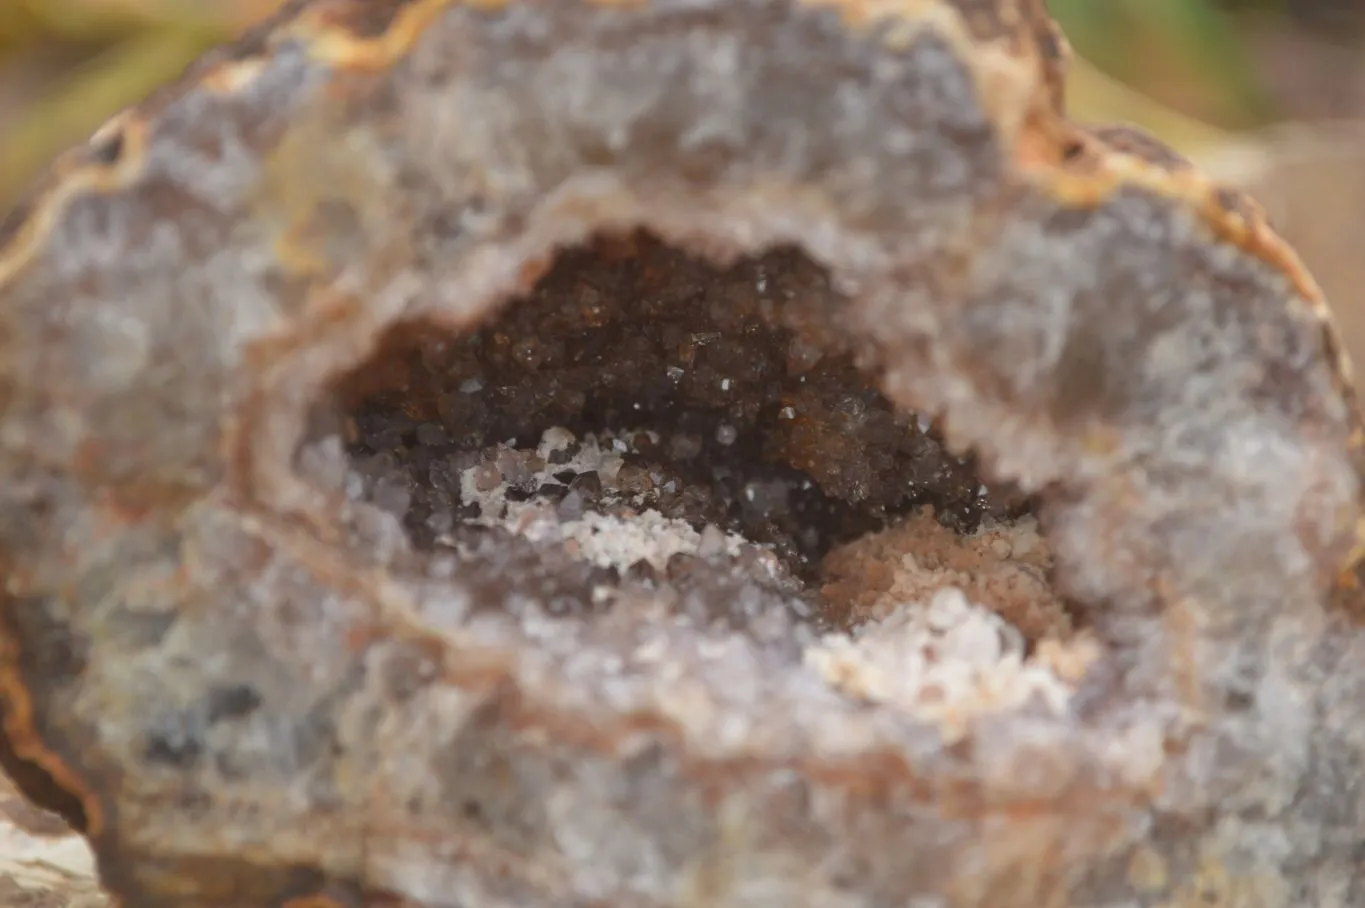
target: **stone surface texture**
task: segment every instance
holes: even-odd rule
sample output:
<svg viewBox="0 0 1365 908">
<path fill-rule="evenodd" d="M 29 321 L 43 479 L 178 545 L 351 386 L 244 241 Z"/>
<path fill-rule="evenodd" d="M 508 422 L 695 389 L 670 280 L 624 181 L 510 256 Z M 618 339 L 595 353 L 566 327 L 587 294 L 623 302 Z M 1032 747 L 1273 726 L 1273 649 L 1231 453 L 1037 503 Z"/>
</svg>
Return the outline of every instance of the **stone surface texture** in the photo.
<svg viewBox="0 0 1365 908">
<path fill-rule="evenodd" d="M 1365 612 L 1358 575 L 1362 433 L 1349 370 L 1319 291 L 1250 199 L 1216 185 L 1144 136 L 1070 123 L 1062 107 L 1067 49 L 1039 0 L 680 0 L 458 3 L 444 0 L 301 0 L 63 156 L 0 230 L 0 760 L 18 790 L 84 836 L 110 900 L 131 908 L 689 906 L 849 908 L 1354 908 L 1365 905 Z M 2 791 L 0 894 L 15 904 L 100 904 L 76 839 Z M 572 249 L 592 251 L 573 296 L 588 308 L 559 322 L 527 323 Z M 630 277 L 631 300 L 597 308 L 634 242 L 656 242 L 694 258 Z M 640 383 L 646 425 L 632 425 L 625 394 L 654 364 L 680 385 Z M 451 386 L 423 396 L 438 370 Z"/>
</svg>

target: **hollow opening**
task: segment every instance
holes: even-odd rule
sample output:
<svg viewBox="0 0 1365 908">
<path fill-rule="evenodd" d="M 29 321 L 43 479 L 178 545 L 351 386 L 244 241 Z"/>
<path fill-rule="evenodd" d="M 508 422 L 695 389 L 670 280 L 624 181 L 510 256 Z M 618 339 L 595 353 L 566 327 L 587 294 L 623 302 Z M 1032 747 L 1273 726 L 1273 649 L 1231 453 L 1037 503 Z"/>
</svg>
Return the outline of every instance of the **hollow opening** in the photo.
<svg viewBox="0 0 1365 908">
<path fill-rule="evenodd" d="M 976 586 L 993 607 L 1032 641 L 1069 632 L 1072 616 L 1049 592 L 1050 562 L 1032 516 L 1034 503 L 1009 484 L 986 479 L 973 458 L 950 451 L 927 414 L 898 409 L 879 390 L 877 355 L 847 328 L 847 304 L 825 272 L 797 249 L 780 248 L 721 267 L 641 233 L 600 238 L 557 255 L 531 290 L 460 333 L 422 320 L 394 327 L 366 363 L 337 379 L 300 452 L 300 469 L 344 497 L 351 517 L 382 514 L 421 558 L 455 558 L 460 576 L 498 601 L 515 591 L 558 614 L 598 608 L 623 586 L 670 593 L 676 601 L 740 602 L 745 613 L 782 606 L 825 628 L 847 629 L 905 595 L 907 564 L 934 575 L 925 585 Z"/>
</svg>

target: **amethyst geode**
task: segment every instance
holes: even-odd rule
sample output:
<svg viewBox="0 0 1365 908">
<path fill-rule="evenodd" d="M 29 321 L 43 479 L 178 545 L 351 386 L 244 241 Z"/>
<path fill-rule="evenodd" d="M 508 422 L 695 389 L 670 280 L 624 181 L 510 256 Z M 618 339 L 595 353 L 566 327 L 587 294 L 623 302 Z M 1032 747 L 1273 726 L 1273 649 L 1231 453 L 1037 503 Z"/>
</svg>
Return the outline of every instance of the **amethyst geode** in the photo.
<svg viewBox="0 0 1365 908">
<path fill-rule="evenodd" d="M 964 908 L 1365 905 L 1359 847 L 1365 822 L 1365 662 L 1354 566 L 1361 436 L 1350 379 L 1318 290 L 1254 205 L 1133 132 L 1077 127 L 1060 108 L 1065 46 L 1038 1 L 932 0 L 888 5 L 760 0 L 526 4 L 305 0 L 72 150 L 0 230 L 0 678 L 5 766 L 28 797 L 60 812 L 93 844 L 103 884 L 130 906 L 760 906 Z"/>
</svg>

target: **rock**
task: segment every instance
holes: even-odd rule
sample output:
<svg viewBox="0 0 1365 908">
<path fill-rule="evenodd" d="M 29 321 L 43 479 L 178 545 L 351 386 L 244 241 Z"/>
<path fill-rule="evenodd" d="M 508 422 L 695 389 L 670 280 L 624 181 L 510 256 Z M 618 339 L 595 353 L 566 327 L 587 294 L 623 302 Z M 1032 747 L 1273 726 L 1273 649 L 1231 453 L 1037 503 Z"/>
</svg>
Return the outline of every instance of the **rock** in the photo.
<svg viewBox="0 0 1365 908">
<path fill-rule="evenodd" d="M 59 811 L 97 855 L 101 884 L 127 906 L 782 906 L 1012 908 L 1212 904 L 1277 908 L 1360 903 L 1365 649 L 1357 559 L 1362 432 L 1349 371 L 1319 291 L 1255 206 L 1129 130 L 1086 131 L 1061 110 L 1066 47 L 1037 0 L 941 0 L 887 5 L 779 0 L 657 0 L 647 6 L 297 0 L 266 28 L 219 52 L 63 158 L 0 229 L 0 701 L 4 765 L 28 798 Z"/>
</svg>

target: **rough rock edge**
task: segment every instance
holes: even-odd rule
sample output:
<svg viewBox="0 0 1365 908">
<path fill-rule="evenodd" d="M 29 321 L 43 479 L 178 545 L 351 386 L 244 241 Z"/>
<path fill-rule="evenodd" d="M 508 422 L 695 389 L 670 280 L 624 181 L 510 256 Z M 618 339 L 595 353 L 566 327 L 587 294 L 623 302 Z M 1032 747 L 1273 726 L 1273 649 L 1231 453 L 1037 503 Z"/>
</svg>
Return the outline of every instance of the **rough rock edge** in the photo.
<svg viewBox="0 0 1365 908">
<path fill-rule="evenodd" d="M 1014 138 L 1015 165 L 1066 207 L 1114 206 L 1124 190 L 1139 190 L 1181 206 L 1201 219 L 1205 230 L 1280 270 L 1297 294 L 1288 296 L 1286 310 L 1299 304 L 1321 322 L 1322 354 L 1331 364 L 1331 380 L 1338 396 L 1350 405 L 1349 368 L 1342 359 L 1319 296 L 1293 256 L 1270 233 L 1254 208 L 1187 171 L 1113 150 L 1075 130 L 1048 111 L 1047 103 L 1056 104 L 1056 69 L 1018 66 L 1017 47 L 999 47 L 970 34 L 950 5 L 911 3 L 891 8 L 849 4 L 839 8 L 855 28 L 875 14 L 915 26 L 929 21 L 940 34 L 955 40 L 959 55 L 980 73 L 988 103 L 997 89 L 1005 95 L 995 112 L 997 125 Z M 277 49 L 293 38 L 305 38 L 315 61 L 366 71 L 381 70 L 408 49 L 423 27 L 435 20 L 445 3 L 382 4 L 378 13 L 344 3 L 295 4 L 259 39 L 242 46 L 246 53 L 214 58 L 194 72 L 186 85 L 209 93 L 242 91 L 268 63 L 250 55 L 268 44 Z M 23 215 L 0 230 L 10 241 L 0 254 L 0 283 L 8 299 L 34 261 L 48 252 L 47 237 L 60 225 L 67 205 L 87 193 L 118 193 L 137 184 L 146 138 L 159 111 L 187 89 L 181 86 L 111 125 L 96 138 L 88 151 L 78 151 L 58 165 L 47 189 L 38 193 Z M 1248 876 L 1244 857 L 1233 872 L 1223 866 L 1229 846 L 1218 835 L 1237 836 L 1223 829 L 1196 849 L 1174 832 L 1172 841 L 1155 832 L 1148 845 L 1127 853 L 1126 870 L 1101 867 L 1085 889 L 1095 900 L 1121 898 L 1110 875 L 1143 892 L 1168 892 L 1177 900 L 1202 893 L 1202 877 L 1221 879 L 1228 904 L 1245 904 L 1253 893 L 1265 904 L 1293 903 L 1289 884 L 1277 869 L 1258 868 Z M 59 723 L 60 716 L 33 713 L 30 693 L 19 673 L 24 653 L 12 628 L 4 637 L 6 668 L 6 730 L 18 751 L 44 766 L 67 790 L 82 793 L 92 835 L 105 834 L 106 810 L 97 792 L 88 790 L 74 766 L 83 759 L 69 741 L 54 743 L 41 737 L 34 722 Z M 1031 904 L 1040 892 L 1051 895 L 1074 890 L 1076 867 L 1063 866 L 1058 874 L 1013 888 L 952 893 L 961 904 Z M 1340 513 L 1330 523 L 1334 529 L 1304 527 L 1315 565 L 1309 572 L 1320 579 L 1342 563 L 1336 536 L 1342 535 Z M 1183 616 L 1191 621 L 1191 644 L 1202 642 L 1199 629 L 1207 618 L 1227 620 L 1227 613 L 1204 614 L 1201 601 L 1158 595 L 1177 623 Z M 1042 874 L 1040 852 L 1021 857 L 993 851 L 1001 863 L 989 865 L 998 873 L 1027 870 Z M 1304 597 L 1287 602 L 1290 620 L 1332 622 L 1314 609 L 1303 585 L 1295 588 Z M 17 578 L 7 591 L 9 610 L 34 585 L 16 573 L 12 543 L 7 539 L 5 567 Z M 1187 666 L 1189 678 L 1176 671 L 1176 687 L 1192 697 L 1185 707 L 1201 708 L 1200 671 Z M 31 459 L 20 461 L 7 449 L 4 464 L 7 477 L 25 475 L 41 467 Z M 1345 451 L 1346 439 L 1329 426 L 1316 426 L 1325 451 Z M 1262 609 L 1250 617 L 1258 633 L 1278 626 Z M 1038 95 L 1030 99 L 1006 88 L 1009 82 L 1034 87 Z M 1354 418 L 1349 425 L 1353 455 L 1359 455 L 1360 431 Z M 1121 576 L 1132 567 L 1119 561 L 1098 566 Z M 1354 522 L 1356 508 L 1340 505 L 1340 490 L 1328 493 Z M 352 18 L 369 29 L 362 38 L 346 26 Z M 1070 804 L 1095 806 L 1096 789 Z M 982 12 L 978 3 L 974 15 L 989 19 L 999 11 Z M 1218 706 L 1202 719 L 1216 725 Z M 279 537 L 279 527 L 267 527 L 262 535 Z M 1006 10 L 1017 21 L 1020 8 L 1011 4 Z M 1169 695 L 1171 690 L 1158 682 L 1153 690 Z M 1183 742 L 1198 747 L 1198 735 Z M 117 160 L 113 165 L 99 163 L 110 156 Z M 1102 689 L 1099 702 L 1112 702 Z M 1003 69 L 1010 78 L 993 79 Z M 990 810 L 991 799 L 976 808 Z M 1122 641 L 1124 628 L 1113 629 Z M 1136 690 L 1147 689 L 1139 679 Z"/>
</svg>

